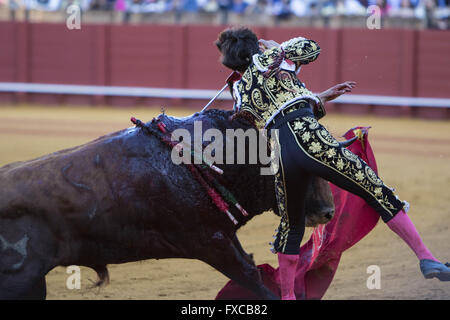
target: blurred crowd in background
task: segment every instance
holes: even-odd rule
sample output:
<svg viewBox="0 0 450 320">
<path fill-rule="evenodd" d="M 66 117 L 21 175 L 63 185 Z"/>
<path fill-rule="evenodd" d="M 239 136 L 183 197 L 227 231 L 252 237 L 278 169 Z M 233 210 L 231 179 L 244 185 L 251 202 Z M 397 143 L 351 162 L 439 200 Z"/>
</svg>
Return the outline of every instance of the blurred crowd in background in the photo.
<svg viewBox="0 0 450 320">
<path fill-rule="evenodd" d="M 225 14 L 230 13 L 244 15 L 256 14 L 273 16 L 282 19 L 289 19 L 293 17 L 313 17 L 318 16 L 322 17 L 341 16 L 367 16 L 369 12 L 368 8 L 373 5 L 379 6 L 381 16 L 423 19 L 431 13 L 435 18 L 444 20 L 450 18 L 450 0 L 0 0 L 0 6 L 7 7 L 11 10 L 22 7 L 33 10 L 53 11 L 64 10 L 71 4 L 78 4 L 83 11 L 116 11 L 130 13 L 157 13 L 172 12 L 183 13 L 187 12 L 194 13 L 218 13 Z"/>
</svg>

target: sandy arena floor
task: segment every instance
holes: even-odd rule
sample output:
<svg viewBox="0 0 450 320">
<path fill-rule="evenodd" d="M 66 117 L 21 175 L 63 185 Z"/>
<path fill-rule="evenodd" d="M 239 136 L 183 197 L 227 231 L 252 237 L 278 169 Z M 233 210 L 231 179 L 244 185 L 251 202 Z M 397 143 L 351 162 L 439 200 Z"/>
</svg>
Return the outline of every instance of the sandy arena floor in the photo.
<svg viewBox="0 0 450 320">
<path fill-rule="evenodd" d="M 322 122 L 337 137 L 353 126 L 372 126 L 369 137 L 376 156 L 380 175 L 387 185 L 395 187 L 401 199 L 408 200 L 411 204 L 410 215 L 424 240 L 436 257 L 445 261 L 450 261 L 450 196 L 450 122 L 335 115 L 328 115 Z M 345 252 L 333 283 L 324 298 L 329 299 L 450 299 L 450 283 L 424 279 L 420 273 L 418 261 L 410 249 L 381 222 L 366 238 Z M 20 107 L 0 107 L 0 166 L 14 161 L 31 159 L 54 151 L 84 143 L 104 134 L 131 126 L 129 119 L 131 115 L 146 121 L 159 113 L 159 108 L 121 109 L 50 107 Z M 65 268 L 58 267 L 47 275 L 48 299 L 213 299 L 228 279 L 216 270 L 201 262 L 193 260 L 168 259 L 109 266 L 111 283 L 103 288 L 92 288 L 92 281 L 96 280 L 96 272 L 82 267 L 81 289 L 69 290 L 66 286 L 67 274 Z M 268 243 L 279 221 L 271 212 L 254 218 L 237 233 L 247 252 L 253 252 L 257 264 L 267 263 L 277 267 L 276 256 L 270 252 Z M 369 275 L 366 271 L 369 265 L 378 265 L 381 269 L 381 289 L 369 290 L 365 284 Z M 190 112 L 170 108 L 165 111 L 170 115 L 185 115 Z M 308 240 L 310 233 L 308 229 L 304 239 Z"/>
</svg>

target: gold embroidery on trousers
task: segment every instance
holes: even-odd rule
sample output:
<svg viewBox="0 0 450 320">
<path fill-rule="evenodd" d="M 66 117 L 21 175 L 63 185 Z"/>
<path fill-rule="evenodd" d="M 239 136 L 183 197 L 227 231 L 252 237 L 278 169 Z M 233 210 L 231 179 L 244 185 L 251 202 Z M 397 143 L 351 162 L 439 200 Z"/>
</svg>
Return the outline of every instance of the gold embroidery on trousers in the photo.
<svg viewBox="0 0 450 320">
<path fill-rule="evenodd" d="M 392 216 L 391 210 L 398 210 L 389 200 L 387 195 L 383 195 L 382 189 L 383 182 L 369 166 L 361 159 L 348 149 L 336 146 L 335 140 L 322 125 L 319 124 L 316 119 L 308 116 L 288 122 L 288 126 L 291 132 L 294 136 L 298 145 L 306 155 L 315 160 L 330 168 L 339 174 L 349 179 L 378 201 L 379 204 Z"/>
<path fill-rule="evenodd" d="M 279 141 L 279 133 L 277 129 L 274 133 L 275 137 L 273 138 L 278 145 L 279 161 L 280 165 L 279 169 L 275 175 L 275 188 L 278 207 L 279 214 L 281 218 L 280 224 L 278 228 L 277 237 L 277 242 L 278 240 L 276 251 L 284 252 L 287 242 L 287 236 L 290 229 L 289 224 L 288 211 L 287 213 L 288 204 L 287 191 L 285 181 L 285 175 L 281 153 L 281 147 Z"/>
</svg>

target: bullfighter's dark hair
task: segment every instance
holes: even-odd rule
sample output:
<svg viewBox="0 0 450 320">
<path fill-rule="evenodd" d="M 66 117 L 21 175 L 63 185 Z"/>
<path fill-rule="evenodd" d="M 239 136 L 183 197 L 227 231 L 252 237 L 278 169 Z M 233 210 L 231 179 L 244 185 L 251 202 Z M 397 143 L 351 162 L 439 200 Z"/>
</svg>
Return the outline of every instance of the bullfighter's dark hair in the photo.
<svg viewBox="0 0 450 320">
<path fill-rule="evenodd" d="M 230 28 L 226 29 L 220 33 L 215 43 L 217 47 L 221 52 L 223 56 L 222 59 L 222 64 L 231 69 L 237 71 L 244 72 L 251 63 L 253 55 L 259 52 L 258 39 L 254 32 L 247 28 L 242 27 L 240 28 Z"/>
</svg>

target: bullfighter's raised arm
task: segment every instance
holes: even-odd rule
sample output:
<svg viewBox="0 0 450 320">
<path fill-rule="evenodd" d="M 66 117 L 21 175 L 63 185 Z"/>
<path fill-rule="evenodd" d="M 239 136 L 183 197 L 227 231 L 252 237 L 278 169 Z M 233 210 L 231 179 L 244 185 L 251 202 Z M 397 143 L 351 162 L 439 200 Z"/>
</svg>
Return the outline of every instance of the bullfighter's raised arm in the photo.
<svg viewBox="0 0 450 320">
<path fill-rule="evenodd" d="M 295 63 L 297 71 L 301 65 L 309 64 L 317 59 L 321 50 L 317 42 L 301 37 L 297 37 L 279 44 L 272 40 L 259 39 L 260 48 L 264 50 L 262 53 L 253 57 L 253 62 L 262 70 L 267 68 L 275 62 L 281 57 L 289 60 Z"/>
</svg>

